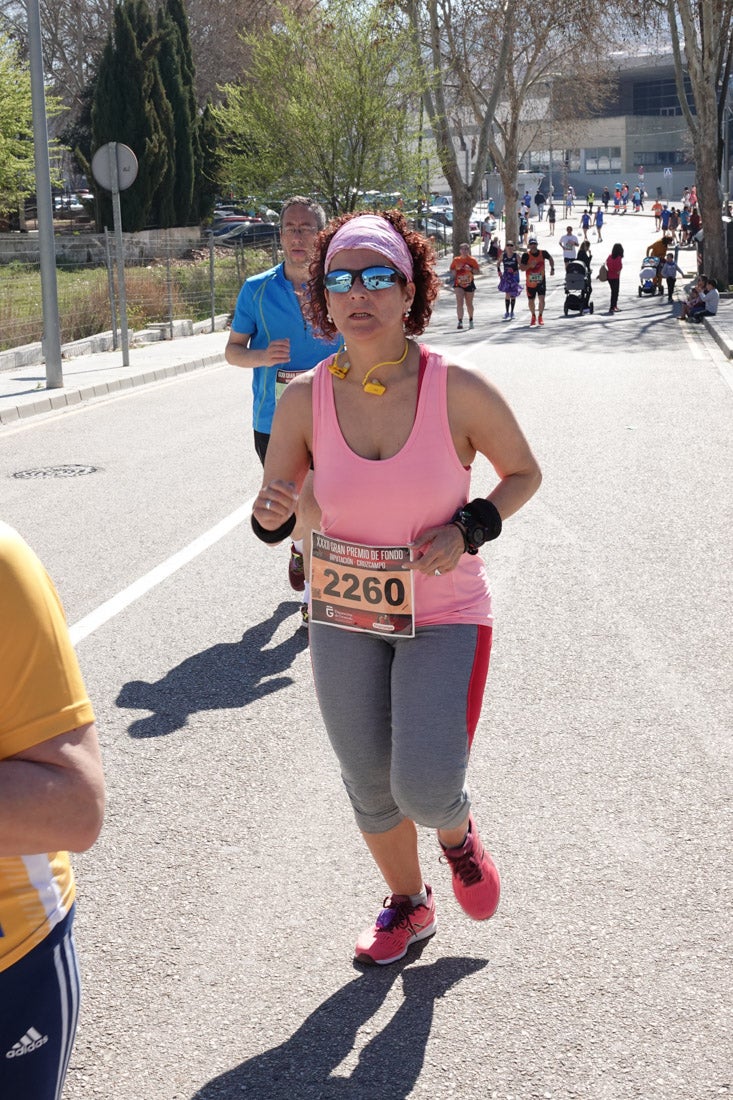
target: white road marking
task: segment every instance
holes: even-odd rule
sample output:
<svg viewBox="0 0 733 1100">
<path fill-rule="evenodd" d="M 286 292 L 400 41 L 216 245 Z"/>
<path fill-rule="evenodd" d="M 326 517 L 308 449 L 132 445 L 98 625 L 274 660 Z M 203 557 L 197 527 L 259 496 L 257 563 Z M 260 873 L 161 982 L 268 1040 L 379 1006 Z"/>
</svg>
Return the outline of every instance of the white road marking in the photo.
<svg viewBox="0 0 733 1100">
<path fill-rule="evenodd" d="M 76 645 L 148 592 L 216 543 L 249 518 L 255 498 L 254 497 L 199 537 L 90 613 L 70 628 L 72 643 Z"/>
<path fill-rule="evenodd" d="M 707 358 L 708 354 L 694 333 L 691 326 L 686 323 L 682 323 L 682 334 L 690 352 L 692 358 L 696 361 L 701 361 Z"/>
</svg>

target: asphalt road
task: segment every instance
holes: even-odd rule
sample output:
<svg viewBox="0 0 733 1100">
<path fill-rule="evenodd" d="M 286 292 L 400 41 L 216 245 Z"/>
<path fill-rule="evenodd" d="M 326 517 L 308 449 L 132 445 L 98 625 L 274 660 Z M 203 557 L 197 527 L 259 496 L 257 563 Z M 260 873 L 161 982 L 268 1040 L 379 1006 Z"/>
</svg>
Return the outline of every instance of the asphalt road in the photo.
<svg viewBox="0 0 733 1100">
<path fill-rule="evenodd" d="M 562 318 L 562 291 L 551 291 L 544 331 L 529 331 L 523 298 L 514 325 L 504 325 L 492 277 L 480 280 L 475 331 L 456 334 L 452 298 L 443 296 L 428 338 L 486 372 L 508 396 L 543 465 L 544 486 L 486 553 L 496 599 L 497 627 L 485 708 L 474 746 L 471 777 L 477 818 L 504 877 L 498 916 L 481 926 L 460 912 L 429 832 L 420 837 L 426 872 L 436 891 L 440 931 L 401 965 L 362 973 L 350 961 L 355 934 L 373 918 L 384 891 L 352 822 L 313 695 L 306 638 L 285 576 L 286 552 L 256 543 L 239 512 L 259 487 L 260 469 L 250 444 L 248 379 L 231 367 L 212 368 L 4 430 L 0 438 L 1 513 L 39 552 L 64 599 L 101 733 L 110 796 L 104 832 L 92 851 L 75 859 L 79 888 L 77 934 L 85 986 L 82 1016 L 65 1100 L 207 1100 L 211 1098 L 484 1100 L 704 1100 L 733 1094 L 731 1007 L 731 570 L 733 410 L 730 369 L 708 335 L 673 322 L 663 304 L 634 298 L 630 274 L 622 315 Z M 66 463 L 90 464 L 97 471 L 77 478 L 22 480 L 14 472 Z M 229 517 L 231 528 L 181 566 L 171 558 Z M 488 492 L 492 472 L 477 462 L 474 490 Z M 91 627 L 88 616 L 104 604 L 107 620 Z M 129 588 L 147 576 L 142 595 Z"/>
</svg>

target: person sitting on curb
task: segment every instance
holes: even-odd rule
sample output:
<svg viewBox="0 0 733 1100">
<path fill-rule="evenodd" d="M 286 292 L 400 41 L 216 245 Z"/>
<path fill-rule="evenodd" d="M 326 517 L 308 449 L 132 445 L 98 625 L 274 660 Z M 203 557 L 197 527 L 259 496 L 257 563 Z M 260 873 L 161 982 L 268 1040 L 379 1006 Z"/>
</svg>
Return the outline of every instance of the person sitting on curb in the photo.
<svg viewBox="0 0 733 1100">
<path fill-rule="evenodd" d="M 706 277 L 704 274 L 700 274 L 688 291 L 687 298 L 682 307 L 679 320 L 683 320 L 692 308 L 699 300 L 699 294 L 705 289 Z"/>
<path fill-rule="evenodd" d="M 704 316 L 716 316 L 719 303 L 719 293 L 716 280 L 705 276 L 698 281 L 703 283 L 703 288 L 698 290 L 695 302 L 689 301 L 683 304 L 679 320 L 701 323 Z"/>
</svg>

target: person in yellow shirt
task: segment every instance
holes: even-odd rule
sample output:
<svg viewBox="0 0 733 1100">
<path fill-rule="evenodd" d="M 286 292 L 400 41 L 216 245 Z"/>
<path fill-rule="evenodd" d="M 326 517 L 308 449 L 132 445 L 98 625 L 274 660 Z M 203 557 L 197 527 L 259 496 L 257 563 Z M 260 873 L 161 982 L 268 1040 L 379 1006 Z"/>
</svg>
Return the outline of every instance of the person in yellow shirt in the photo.
<svg viewBox="0 0 733 1100">
<path fill-rule="evenodd" d="M 0 1097 L 28 1100 L 60 1100 L 75 1035 L 79 1009 L 79 977 L 73 934 L 75 887 L 68 851 L 83 851 L 92 845 L 101 829 L 104 807 L 104 781 L 93 711 L 86 693 L 57 592 L 38 558 L 15 530 L 0 521 Z"/>
</svg>

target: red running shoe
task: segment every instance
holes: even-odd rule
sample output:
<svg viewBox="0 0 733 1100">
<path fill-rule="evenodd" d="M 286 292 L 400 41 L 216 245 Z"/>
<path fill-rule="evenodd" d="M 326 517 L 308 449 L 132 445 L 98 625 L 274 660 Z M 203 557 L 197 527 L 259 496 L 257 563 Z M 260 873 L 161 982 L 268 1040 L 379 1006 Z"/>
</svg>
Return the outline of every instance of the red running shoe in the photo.
<svg viewBox="0 0 733 1100">
<path fill-rule="evenodd" d="M 407 896 L 393 895 L 387 897 L 373 927 L 365 930 L 358 938 L 355 950 L 355 960 L 365 964 L 387 965 L 403 958 L 411 944 L 428 938 L 434 934 L 437 928 L 433 892 L 430 886 L 426 886 L 427 904 L 413 906 Z"/>
<path fill-rule="evenodd" d="M 288 576 L 291 587 L 296 591 L 303 591 L 305 587 L 305 578 L 303 557 L 302 553 L 297 551 L 292 543 L 288 568 Z"/>
<path fill-rule="evenodd" d="M 444 848 L 441 860 L 449 864 L 452 870 L 454 895 L 463 909 L 474 920 L 486 920 L 493 916 L 499 904 L 500 890 L 500 880 L 498 872 L 489 854 L 485 849 L 472 817 L 470 817 L 467 837 L 462 846 L 458 848 Z"/>
</svg>

